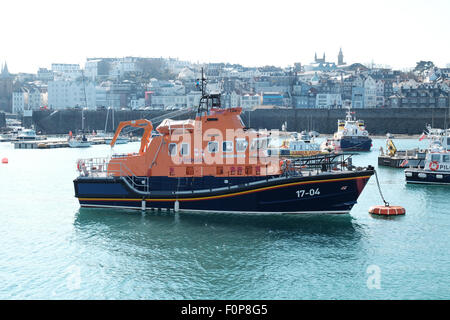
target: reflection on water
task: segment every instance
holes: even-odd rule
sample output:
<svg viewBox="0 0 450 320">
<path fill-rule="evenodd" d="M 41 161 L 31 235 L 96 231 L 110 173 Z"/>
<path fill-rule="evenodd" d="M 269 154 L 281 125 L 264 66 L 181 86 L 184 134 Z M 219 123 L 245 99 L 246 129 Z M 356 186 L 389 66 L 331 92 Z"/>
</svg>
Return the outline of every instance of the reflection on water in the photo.
<svg viewBox="0 0 450 320">
<path fill-rule="evenodd" d="M 81 208 L 75 215 L 75 235 L 73 241 L 88 246 L 95 257 L 88 257 L 89 260 L 114 258 L 128 263 L 132 261 L 134 265 L 127 265 L 127 273 L 134 272 L 133 280 L 146 279 L 146 286 L 153 288 L 169 283 L 178 289 L 165 286 L 165 293 L 158 293 L 158 298 L 261 298 L 277 298 L 300 297 L 294 288 L 304 287 L 307 292 L 313 289 L 304 286 L 312 274 L 319 272 L 325 277 L 332 276 L 328 271 L 328 264 L 333 261 L 343 264 L 352 264 L 366 255 L 362 252 L 360 228 L 350 215 L 249 216 L 232 214 L 216 214 L 148 212 L 144 214 L 137 211 Z M 344 255 L 338 251 L 343 248 L 347 248 Z M 280 291 L 277 286 L 284 286 Z"/>
<path fill-rule="evenodd" d="M 275 232 L 291 232 L 295 234 L 320 234 L 326 236 L 337 236 L 350 235 L 356 232 L 354 224 L 356 223 L 352 216 L 348 214 L 337 215 L 323 214 L 279 215 L 255 215 L 216 213 L 203 213 L 185 212 L 179 213 L 160 211 L 147 211 L 144 213 L 134 210 L 81 208 L 75 213 L 75 226 L 81 230 L 93 225 L 101 224 L 111 229 L 129 228 L 134 231 L 137 226 L 150 224 L 165 228 L 180 227 L 194 228 L 208 226 L 215 228 L 245 231 L 250 229 L 255 230 Z"/>
</svg>

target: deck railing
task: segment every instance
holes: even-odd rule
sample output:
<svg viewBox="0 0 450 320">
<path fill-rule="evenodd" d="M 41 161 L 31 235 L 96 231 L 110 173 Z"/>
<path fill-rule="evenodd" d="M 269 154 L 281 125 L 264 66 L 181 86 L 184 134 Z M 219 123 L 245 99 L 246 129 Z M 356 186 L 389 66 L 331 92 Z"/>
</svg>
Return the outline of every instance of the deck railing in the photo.
<svg viewBox="0 0 450 320">
<path fill-rule="evenodd" d="M 140 191 L 144 192 L 148 192 L 149 188 L 149 184 L 148 177 L 140 177 L 135 175 L 134 173 L 125 163 L 121 162 L 114 163 L 117 169 L 108 169 L 111 158 L 104 158 L 95 158 L 79 159 L 77 162 L 77 168 L 80 173 L 80 176 L 85 177 L 119 177 L 123 179 L 128 185 Z M 122 155 L 114 155 L 112 159 L 120 158 Z"/>
</svg>

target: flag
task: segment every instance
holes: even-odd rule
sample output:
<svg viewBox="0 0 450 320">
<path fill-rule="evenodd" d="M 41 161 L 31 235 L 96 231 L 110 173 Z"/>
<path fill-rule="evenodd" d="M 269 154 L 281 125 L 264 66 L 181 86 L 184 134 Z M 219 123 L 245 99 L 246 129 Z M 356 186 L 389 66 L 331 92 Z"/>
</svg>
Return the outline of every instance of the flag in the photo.
<svg viewBox="0 0 450 320">
<path fill-rule="evenodd" d="M 421 141 L 426 137 L 425 133 L 422 133 L 422 134 L 419 139 L 419 141 Z"/>
<path fill-rule="evenodd" d="M 400 165 L 400 167 L 403 167 L 407 165 L 408 164 L 408 160 L 406 158 L 405 161 L 404 159 Z"/>
<path fill-rule="evenodd" d="M 73 133 L 72 135 L 72 131 L 69 131 L 69 136 L 72 137 Z"/>
</svg>

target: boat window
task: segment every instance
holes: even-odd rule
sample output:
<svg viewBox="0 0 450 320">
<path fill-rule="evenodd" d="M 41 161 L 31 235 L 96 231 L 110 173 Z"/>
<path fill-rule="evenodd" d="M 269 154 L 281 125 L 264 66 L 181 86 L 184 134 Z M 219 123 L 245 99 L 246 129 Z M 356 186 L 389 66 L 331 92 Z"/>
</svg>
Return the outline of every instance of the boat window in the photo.
<svg viewBox="0 0 450 320">
<path fill-rule="evenodd" d="M 450 162 L 450 155 L 443 155 L 443 162 Z"/>
<path fill-rule="evenodd" d="M 440 155 L 438 154 L 432 154 L 431 157 L 431 161 L 440 161 Z"/>
<path fill-rule="evenodd" d="M 223 152 L 233 152 L 233 142 L 231 141 L 223 141 L 222 146 Z"/>
<path fill-rule="evenodd" d="M 257 149 L 263 149 L 267 148 L 267 138 L 255 138 L 254 140 L 253 138 L 250 148 L 251 151 L 255 151 Z"/>
<path fill-rule="evenodd" d="M 208 150 L 210 153 L 214 153 L 219 151 L 218 142 L 214 141 L 210 141 L 209 143 L 208 141 Z"/>
<path fill-rule="evenodd" d="M 450 137 L 448 137 L 447 140 L 447 145 L 450 146 Z"/>
<path fill-rule="evenodd" d="M 236 151 L 239 152 L 245 152 L 246 149 L 248 145 L 248 143 L 246 139 L 236 139 Z"/>
<path fill-rule="evenodd" d="M 187 143 L 182 143 L 181 146 L 180 154 L 181 156 L 185 155 L 189 155 L 189 144 Z"/>
<path fill-rule="evenodd" d="M 171 156 L 176 156 L 177 154 L 177 144 L 173 143 L 170 143 L 168 147 L 170 157 Z"/>
</svg>

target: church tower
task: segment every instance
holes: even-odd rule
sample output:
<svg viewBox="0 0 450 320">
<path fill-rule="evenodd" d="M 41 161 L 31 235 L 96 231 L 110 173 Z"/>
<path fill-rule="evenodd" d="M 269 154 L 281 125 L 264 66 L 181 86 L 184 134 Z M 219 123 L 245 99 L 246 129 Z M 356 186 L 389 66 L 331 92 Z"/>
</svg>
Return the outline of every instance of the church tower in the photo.
<svg viewBox="0 0 450 320">
<path fill-rule="evenodd" d="M 13 83 L 14 77 L 9 73 L 8 68 L 6 62 L 5 63 L 2 68 L 0 75 L 0 111 L 11 112 L 12 112 L 12 101 Z"/>
<path fill-rule="evenodd" d="M 343 54 L 342 49 L 341 47 L 338 55 L 338 65 L 343 65 L 345 64 L 343 58 Z"/>
</svg>

